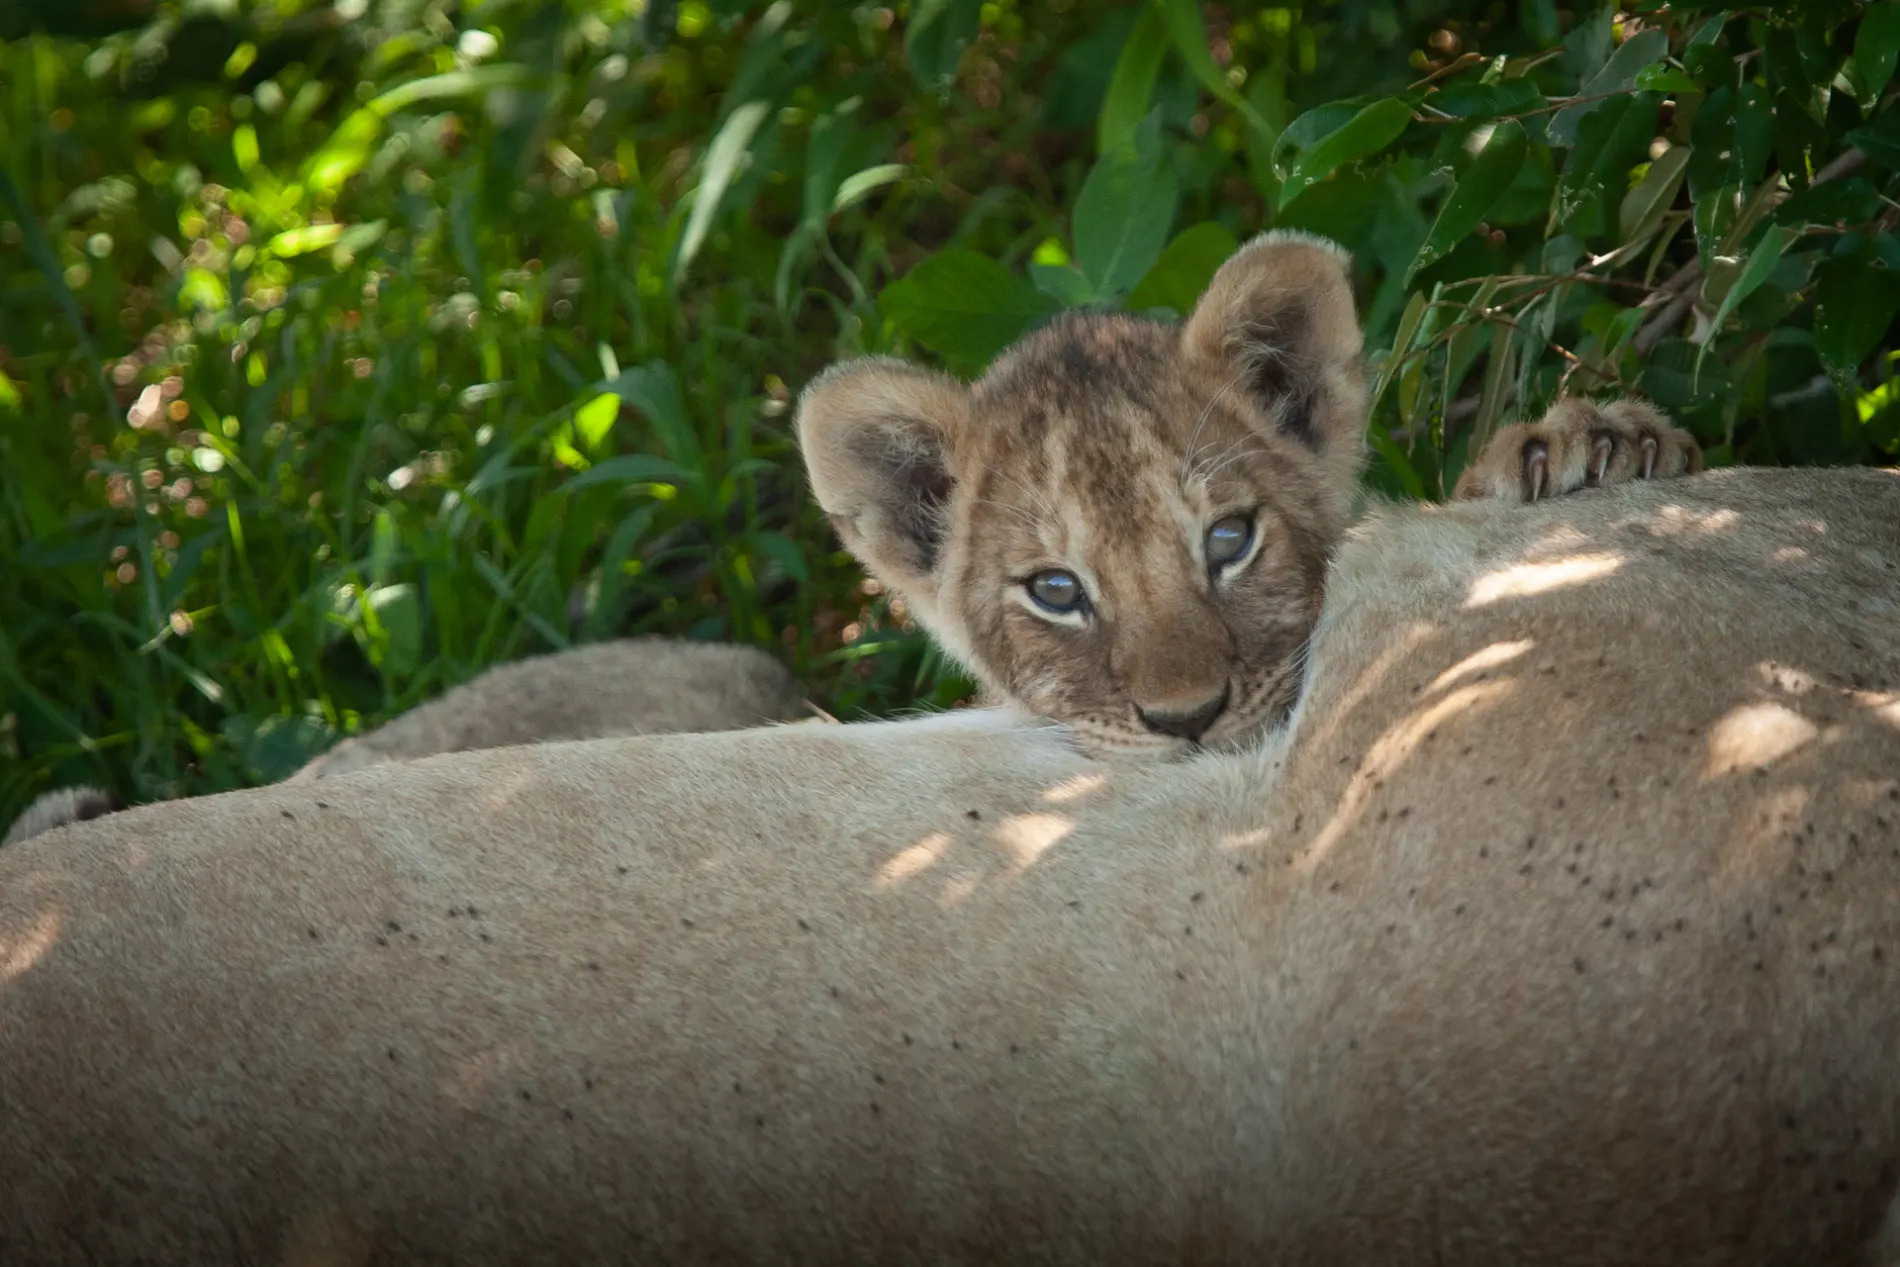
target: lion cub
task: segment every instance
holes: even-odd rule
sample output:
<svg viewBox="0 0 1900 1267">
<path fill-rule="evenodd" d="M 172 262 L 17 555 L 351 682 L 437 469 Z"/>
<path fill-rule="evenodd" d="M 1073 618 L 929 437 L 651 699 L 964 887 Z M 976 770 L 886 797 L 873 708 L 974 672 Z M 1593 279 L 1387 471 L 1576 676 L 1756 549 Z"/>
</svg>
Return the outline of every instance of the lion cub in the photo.
<svg viewBox="0 0 1900 1267">
<path fill-rule="evenodd" d="M 1301 687 L 1305 644 L 1320 610 L 1328 559 L 1348 524 L 1362 462 L 1367 396 L 1346 252 L 1321 238 L 1279 231 L 1254 240 L 1221 267 L 1189 319 L 1177 326 L 1116 314 L 1068 314 L 1010 347 L 974 385 L 887 357 L 838 364 L 808 385 L 796 424 L 814 493 L 849 550 L 914 613 L 945 649 L 972 669 L 990 698 L 1069 725 L 1082 749 L 1099 758 L 1159 756 L 1241 743 L 1287 714 Z M 1503 429 L 1459 484 L 1458 496 L 1533 500 L 1590 485 L 1676 474 L 1700 465 L 1694 442 L 1647 406 L 1628 401 L 1599 407 L 1564 400 L 1538 424 Z"/>
</svg>

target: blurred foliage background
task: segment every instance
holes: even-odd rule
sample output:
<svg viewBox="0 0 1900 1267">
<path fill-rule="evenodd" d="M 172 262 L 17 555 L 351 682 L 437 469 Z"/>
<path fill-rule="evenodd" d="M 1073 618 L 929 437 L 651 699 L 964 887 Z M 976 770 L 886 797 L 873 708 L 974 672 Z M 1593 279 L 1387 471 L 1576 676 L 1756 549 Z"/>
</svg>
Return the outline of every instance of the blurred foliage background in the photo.
<svg viewBox="0 0 1900 1267">
<path fill-rule="evenodd" d="M 965 374 L 1063 304 L 1180 313 L 1238 241 L 1272 225 L 1318 230 L 1355 250 L 1376 390 L 1369 481 L 1393 496 L 1437 498 L 1499 420 L 1538 412 L 1559 389 L 1644 391 L 1693 428 L 1717 463 L 1884 462 L 1900 447 L 1890 324 L 1900 304 L 1900 110 L 1893 106 L 1900 5 L 1832 2 L 1748 6 L 1326 0 L 1286 8 L 1170 0 L 761 5 L 718 0 L 13 0 L 0 14 L 0 823 L 43 788 L 91 780 L 138 801 L 274 780 L 329 743 L 507 659 L 622 633 L 657 632 L 771 645 L 840 717 L 956 700 L 968 689 L 850 565 L 807 498 L 788 426 L 796 390 L 833 358 L 872 350 L 919 356 Z"/>
</svg>

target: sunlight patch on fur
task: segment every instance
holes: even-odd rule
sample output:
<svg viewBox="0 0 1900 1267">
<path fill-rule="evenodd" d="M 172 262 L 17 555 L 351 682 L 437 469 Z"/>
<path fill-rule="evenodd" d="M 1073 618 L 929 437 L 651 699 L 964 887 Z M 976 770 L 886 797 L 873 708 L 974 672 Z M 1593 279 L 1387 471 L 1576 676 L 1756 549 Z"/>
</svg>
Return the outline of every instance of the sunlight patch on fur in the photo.
<svg viewBox="0 0 1900 1267">
<path fill-rule="evenodd" d="M 1435 693 L 1472 674 L 1487 671 L 1526 654 L 1536 644 L 1531 638 L 1512 641 L 1500 641 L 1490 645 L 1441 673 L 1427 688 Z"/>
<path fill-rule="evenodd" d="M 881 868 L 875 883 L 876 889 L 883 890 L 903 884 L 937 863 L 951 842 L 950 835 L 939 832 L 927 836 L 894 856 Z"/>
<path fill-rule="evenodd" d="M 1659 507 L 1648 523 L 1648 528 L 1654 535 L 1665 537 L 1700 535 L 1733 530 L 1741 521 L 1741 515 L 1732 509 L 1726 508 L 1704 513 L 1696 513 L 1676 504 Z"/>
<path fill-rule="evenodd" d="M 1049 789 L 1042 795 L 1045 801 L 1055 803 L 1065 803 L 1082 798 L 1098 790 L 1108 783 L 1108 775 L 1098 773 L 1076 775 Z"/>
<path fill-rule="evenodd" d="M 1417 711 L 1392 726 L 1372 744 L 1353 777 L 1339 808 L 1296 863 L 1300 872 L 1312 871 L 1346 832 L 1354 826 L 1380 786 L 1414 751 L 1424 737 L 1455 717 L 1489 705 L 1517 688 L 1516 678 L 1468 685 Z"/>
<path fill-rule="evenodd" d="M 1032 812 L 1013 815 L 999 823 L 993 838 L 1010 852 L 1018 871 L 1025 870 L 1035 864 L 1045 852 L 1073 832 L 1075 825 L 1074 820 L 1062 815 Z"/>
<path fill-rule="evenodd" d="M 11 982 L 32 968 L 57 940 L 62 922 L 60 914 L 56 911 L 49 910 L 42 913 L 32 926 L 22 934 L 0 942 L 0 984 Z"/>
<path fill-rule="evenodd" d="M 1626 560 L 1622 553 L 1602 552 L 1575 556 L 1548 563 L 1524 563 L 1512 565 L 1479 577 L 1473 584 L 1465 604 L 1467 611 L 1506 599 L 1528 597 L 1601 579 L 1616 572 Z"/>
<path fill-rule="evenodd" d="M 1263 826 L 1249 829 L 1227 833 L 1220 838 L 1219 847 L 1224 851 L 1230 852 L 1263 847 L 1271 843 L 1275 833 L 1271 827 Z"/>
<path fill-rule="evenodd" d="M 1856 691 L 1850 693 L 1850 697 L 1863 707 L 1873 713 L 1876 719 L 1896 729 L 1900 729 L 1900 692 L 1876 692 Z"/>
<path fill-rule="evenodd" d="M 1770 765 L 1812 742 L 1820 735 L 1819 728 L 1808 719 L 1780 704 L 1763 703 L 1740 706 L 1721 718 L 1711 729 L 1708 742 L 1708 758 L 1702 776 L 1705 781 L 1748 769 Z"/>
</svg>

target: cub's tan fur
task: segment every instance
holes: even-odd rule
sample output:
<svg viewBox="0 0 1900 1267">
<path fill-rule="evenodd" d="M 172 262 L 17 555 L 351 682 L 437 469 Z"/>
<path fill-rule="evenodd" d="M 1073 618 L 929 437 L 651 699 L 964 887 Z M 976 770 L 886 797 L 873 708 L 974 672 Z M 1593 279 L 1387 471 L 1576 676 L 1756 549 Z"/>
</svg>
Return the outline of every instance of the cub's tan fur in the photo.
<svg viewBox="0 0 1900 1267">
<path fill-rule="evenodd" d="M 558 740 L 668 733 L 718 731 L 801 718 L 805 713 L 798 687 L 782 664 L 755 648 L 639 638 L 584 645 L 496 667 L 367 733 L 342 741 L 285 780 L 292 783 L 331 777 L 384 762 L 411 760 L 440 753 Z M 10 845 L 61 825 L 123 808 L 107 793 L 88 786 L 52 790 L 31 803 L 11 827 L 1 845 Z"/>
<path fill-rule="evenodd" d="M 984 685 L 989 696 L 1070 725 L 1083 749 L 1102 757 L 1167 755 L 1246 742 L 1283 717 L 1297 695 L 1308 634 L 1320 610 L 1326 563 L 1347 525 L 1362 457 L 1366 399 L 1346 253 L 1308 234 L 1272 233 L 1245 247 L 1218 271 L 1194 313 L 1179 327 L 1122 315 L 1072 314 L 1021 341 L 973 385 L 883 357 L 846 362 L 814 381 L 801 400 L 797 429 L 814 491 L 848 547 Z M 1524 501 L 1581 487 L 1683 473 L 1695 444 L 1644 404 L 1564 401 L 1537 425 L 1506 428 L 1467 474 L 1459 495 Z M 1073 611 L 1054 611 L 1032 597 L 1032 578 L 1055 571 L 1077 578 L 1085 598 Z M 1226 562 L 1210 557 L 1210 530 L 1223 522 L 1251 525 L 1247 550 Z"/>
<path fill-rule="evenodd" d="M 965 1262 L 1756 1267 L 1803 1262 L 1893 1267 L 1900 1116 L 1900 479 L 1888 473 L 1727 471 L 1511 508 L 1493 500 L 1376 513 L 1336 557 L 1305 696 L 1287 731 L 1250 750 L 1120 767 L 1080 758 L 1053 732 L 980 710 L 907 724 L 801 727 L 506 748 L 383 766 L 338 779 L 135 809 L 0 852 L 0 1229 L 9 1262 Z"/>
</svg>

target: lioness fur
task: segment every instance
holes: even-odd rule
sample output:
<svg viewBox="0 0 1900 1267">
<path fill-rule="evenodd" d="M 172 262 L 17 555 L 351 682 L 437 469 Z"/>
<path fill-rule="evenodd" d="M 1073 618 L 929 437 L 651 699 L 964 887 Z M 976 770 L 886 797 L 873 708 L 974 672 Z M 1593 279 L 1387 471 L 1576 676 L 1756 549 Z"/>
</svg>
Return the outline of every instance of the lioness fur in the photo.
<svg viewBox="0 0 1900 1267">
<path fill-rule="evenodd" d="M 884 357 L 845 362 L 813 381 L 801 398 L 796 427 L 814 492 L 848 548 L 984 686 L 988 697 L 1067 724 L 1090 754 L 1107 758 L 1172 757 L 1196 747 L 1235 747 L 1282 720 L 1298 694 L 1307 636 L 1321 608 L 1327 562 L 1350 521 L 1363 456 L 1367 401 L 1346 251 L 1311 235 L 1275 231 L 1247 245 L 1219 269 L 1193 313 L 1179 325 L 1108 313 L 1070 313 L 1012 346 L 974 385 Z M 1673 476 L 1700 465 L 1694 441 L 1642 402 L 1593 403 L 1563 400 L 1540 423 L 1506 428 L 1466 473 L 1458 495 L 1521 501 L 1629 479 Z M 1053 576 L 1061 589 L 1059 605 L 1038 591 Z"/>
<path fill-rule="evenodd" d="M 1061 731 L 984 709 L 915 723 L 801 727 L 492 749 L 112 815 L 0 853 L 0 1231 L 11 1262 L 916 1262 L 1679 1265 L 1892 1264 L 1900 1148 L 1900 479 L 1889 473 L 1731 470 L 1514 507 L 1491 501 L 1381 512 L 1351 532 L 1334 562 L 1305 694 L 1287 730 L 1252 748 L 1161 765 L 1108 766 L 1079 756 Z"/>
</svg>

